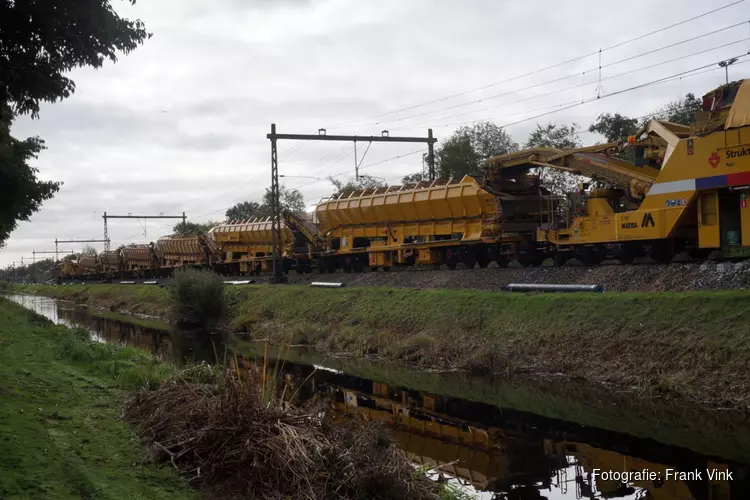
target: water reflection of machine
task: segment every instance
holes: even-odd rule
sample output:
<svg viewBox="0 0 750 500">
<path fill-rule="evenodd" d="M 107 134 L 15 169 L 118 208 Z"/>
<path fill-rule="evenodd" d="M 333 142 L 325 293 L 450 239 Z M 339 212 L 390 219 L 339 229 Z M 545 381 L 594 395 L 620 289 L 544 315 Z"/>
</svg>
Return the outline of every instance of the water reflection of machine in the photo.
<svg viewBox="0 0 750 500">
<path fill-rule="evenodd" d="M 276 377 L 286 389 L 286 394 L 297 394 L 297 403 L 317 393 L 331 399 L 331 418 L 338 419 L 355 417 L 385 422 L 394 428 L 394 440 L 414 462 L 429 467 L 441 466 L 440 472 L 480 491 L 493 492 L 493 498 L 499 500 L 526 500 L 547 498 L 546 491 L 555 492 L 549 498 L 622 498 L 644 500 L 724 500 L 747 498 L 745 481 L 708 481 L 704 469 L 732 470 L 737 478 L 737 466 L 718 463 L 691 453 L 664 446 L 642 458 L 608 448 L 605 440 L 588 443 L 574 430 L 563 428 L 555 431 L 553 426 L 564 426 L 565 422 L 549 422 L 542 424 L 529 416 L 526 423 L 511 416 L 513 412 L 471 402 L 392 386 L 382 383 L 294 364 L 286 363 L 282 370 L 284 377 Z M 665 476 L 666 468 L 686 471 L 704 470 L 701 481 L 635 481 L 627 483 L 592 478 L 594 469 L 622 472 L 649 470 Z M 627 444 L 612 442 L 613 448 L 628 448 Z M 619 435 L 620 440 L 636 439 Z"/>
</svg>

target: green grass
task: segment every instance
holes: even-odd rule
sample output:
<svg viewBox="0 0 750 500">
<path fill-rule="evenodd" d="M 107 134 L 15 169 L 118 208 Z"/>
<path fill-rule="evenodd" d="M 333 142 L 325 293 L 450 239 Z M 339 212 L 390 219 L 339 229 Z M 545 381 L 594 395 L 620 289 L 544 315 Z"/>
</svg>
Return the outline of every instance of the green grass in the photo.
<svg viewBox="0 0 750 500">
<path fill-rule="evenodd" d="M 79 304 L 89 304 L 106 310 L 165 317 L 169 306 L 169 302 L 166 290 L 157 286 L 151 285 L 85 284 L 81 285 L 64 285 L 60 286 L 42 285 L 12 285 L 12 289 L 23 293 L 36 294 L 59 298 Z"/>
<path fill-rule="evenodd" d="M 126 389 L 162 379 L 172 371 L 168 366 L 156 364 L 150 357 L 134 349 L 121 349 L 88 341 L 80 332 L 53 325 L 46 320 L 10 302 L 0 299 L 0 455 L 0 499 L 44 498 L 49 499 L 197 499 L 198 495 L 170 467 L 158 467 L 144 460 L 146 454 L 136 437 L 119 418 L 120 406 L 127 394 Z"/>
<path fill-rule="evenodd" d="M 551 294 L 518 294 L 462 290 L 425 290 L 370 288 L 316 289 L 299 286 L 260 286 L 228 287 L 226 292 L 233 310 L 233 327 L 251 332 L 254 338 L 268 337 L 279 343 L 307 344 L 322 353 L 377 357 L 421 368 L 462 370 L 476 373 L 529 374 L 561 373 L 569 377 L 610 384 L 638 391 L 647 396 L 681 396 L 714 406 L 750 406 L 750 374 L 747 369 L 750 358 L 750 291 L 657 293 Z M 147 295 L 150 309 L 167 313 L 167 290 L 144 286 L 90 285 L 55 287 L 21 287 L 22 291 L 74 296 L 95 303 L 123 302 L 127 307 L 142 308 Z"/>
</svg>

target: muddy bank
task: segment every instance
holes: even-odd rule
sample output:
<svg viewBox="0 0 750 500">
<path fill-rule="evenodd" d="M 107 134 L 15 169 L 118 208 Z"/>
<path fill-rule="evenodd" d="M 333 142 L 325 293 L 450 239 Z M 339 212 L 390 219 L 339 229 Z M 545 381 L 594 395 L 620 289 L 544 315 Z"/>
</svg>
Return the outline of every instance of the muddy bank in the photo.
<svg viewBox="0 0 750 500">
<path fill-rule="evenodd" d="M 750 293 L 741 291 L 676 293 L 524 295 L 478 291 L 425 291 L 373 288 L 317 289 L 295 286 L 250 286 L 226 290 L 233 307 L 232 327 L 254 338 L 268 338 L 278 345 L 307 345 L 320 353 L 353 358 L 380 358 L 427 370 L 452 370 L 480 374 L 495 374 L 578 379 L 614 388 L 662 398 L 687 398 L 709 407 L 749 408 L 750 404 Z M 26 291 L 64 297 L 85 297 L 88 303 L 123 303 L 126 310 L 130 300 L 140 301 L 140 286 L 94 285 L 90 286 L 26 287 Z M 150 307 L 166 303 L 166 290 L 150 287 Z"/>
</svg>

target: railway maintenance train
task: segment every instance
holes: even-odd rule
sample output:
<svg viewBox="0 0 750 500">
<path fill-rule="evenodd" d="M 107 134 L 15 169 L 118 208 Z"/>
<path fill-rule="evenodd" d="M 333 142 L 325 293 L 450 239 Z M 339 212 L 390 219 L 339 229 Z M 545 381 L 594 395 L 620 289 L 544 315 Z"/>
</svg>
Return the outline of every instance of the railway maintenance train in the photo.
<svg viewBox="0 0 750 500">
<path fill-rule="evenodd" d="M 659 263 L 670 262 L 678 252 L 703 260 L 715 251 L 728 252 L 750 248 L 750 79 L 723 85 L 703 96 L 702 107 L 690 126 L 653 119 L 647 122 L 626 141 L 573 149 L 537 148 L 488 158 L 480 175 L 335 194 L 319 203 L 310 221 L 305 214 L 284 213 L 281 223 L 282 265 L 283 271 L 358 272 L 407 265 L 486 267 L 493 261 L 502 267 L 514 260 L 525 266 L 537 266 L 550 259 L 559 266 L 574 258 L 588 265 L 597 265 L 609 257 L 627 263 L 645 256 Z M 86 256 L 64 263 L 60 270 L 62 278 L 159 277 L 186 266 L 205 266 L 226 275 L 258 274 L 272 269 L 271 222 L 270 218 L 227 222 L 211 229 L 208 234 L 187 238 L 166 237 L 148 245 L 126 247 L 109 254 Z M 583 181 L 567 192 L 543 182 L 545 168 Z"/>
</svg>

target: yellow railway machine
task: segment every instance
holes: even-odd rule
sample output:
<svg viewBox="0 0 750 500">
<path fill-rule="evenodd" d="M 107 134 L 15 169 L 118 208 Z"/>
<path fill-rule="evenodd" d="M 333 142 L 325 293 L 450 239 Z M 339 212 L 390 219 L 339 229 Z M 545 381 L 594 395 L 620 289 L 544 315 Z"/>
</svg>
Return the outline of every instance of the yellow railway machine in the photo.
<svg viewBox="0 0 750 500">
<path fill-rule="evenodd" d="M 704 258 L 713 250 L 750 247 L 750 210 L 747 197 L 750 192 L 750 79 L 721 86 L 703 97 L 703 109 L 695 115 L 695 124 L 688 126 L 652 119 L 623 145 L 614 143 L 572 150 L 536 149 L 488 159 L 487 184 L 535 168 L 550 168 L 591 178 L 593 184 L 572 195 L 566 213 L 556 212 L 548 224 L 539 224 L 534 238 L 537 252 L 563 261 L 570 257 L 576 257 L 589 264 L 597 264 L 610 255 L 626 262 L 647 255 L 659 262 L 671 261 L 676 252 L 687 251 L 695 257 Z"/>
</svg>

